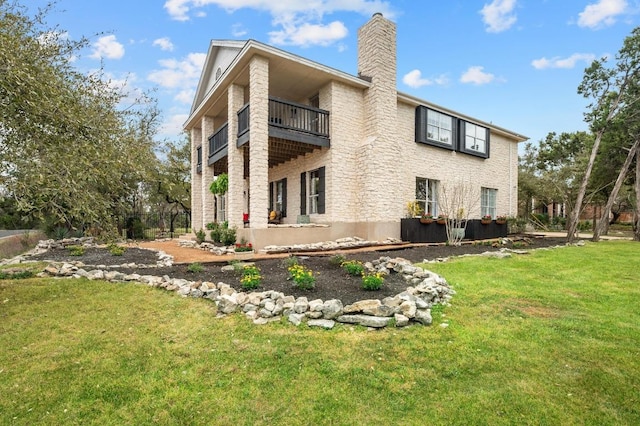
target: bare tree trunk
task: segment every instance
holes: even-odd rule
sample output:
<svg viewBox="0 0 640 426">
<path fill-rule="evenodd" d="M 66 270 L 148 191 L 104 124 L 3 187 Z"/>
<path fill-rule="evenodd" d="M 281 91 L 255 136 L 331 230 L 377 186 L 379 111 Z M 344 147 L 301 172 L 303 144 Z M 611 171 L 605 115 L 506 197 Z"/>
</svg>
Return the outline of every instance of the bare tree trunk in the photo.
<svg viewBox="0 0 640 426">
<path fill-rule="evenodd" d="M 571 213 L 568 225 L 567 240 L 571 244 L 575 239 L 581 210 L 590 177 L 595 161 L 604 130 L 597 131 L 597 133 L 587 165 L 583 179 L 578 192 L 576 202 L 575 200 L 574 208 Z"/>
<path fill-rule="evenodd" d="M 636 150 L 636 162 L 635 185 L 635 191 L 636 199 L 634 237 L 634 241 L 640 241 L 640 150 Z"/>
<path fill-rule="evenodd" d="M 640 145 L 640 138 L 637 138 L 631 148 L 620 171 L 601 216 L 601 219 L 598 224 L 593 235 L 593 241 L 595 242 L 599 241 L 600 237 L 608 228 L 608 222 L 610 213 L 616 198 L 628 172 L 630 166 L 638 150 L 638 146 Z"/>
</svg>

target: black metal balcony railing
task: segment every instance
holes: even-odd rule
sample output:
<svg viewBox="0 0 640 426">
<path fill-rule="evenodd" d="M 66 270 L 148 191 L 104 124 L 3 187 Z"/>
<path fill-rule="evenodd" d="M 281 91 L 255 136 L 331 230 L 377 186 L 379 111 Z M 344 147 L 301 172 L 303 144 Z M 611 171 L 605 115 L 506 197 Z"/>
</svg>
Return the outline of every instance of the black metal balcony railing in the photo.
<svg viewBox="0 0 640 426">
<path fill-rule="evenodd" d="M 329 138 L 329 112 L 327 111 L 305 105 L 270 97 L 269 100 L 269 125 L 275 127 L 290 131 L 299 132 L 323 138 Z M 242 136 L 249 130 L 250 118 L 250 114 L 249 103 L 238 112 L 238 137 Z"/>
<path fill-rule="evenodd" d="M 197 173 L 201 173 L 202 171 L 202 146 L 198 146 L 197 149 Z"/>
<path fill-rule="evenodd" d="M 209 158 L 214 156 L 223 149 L 227 147 L 228 143 L 228 123 L 226 123 L 221 127 L 208 138 L 209 144 Z"/>
</svg>

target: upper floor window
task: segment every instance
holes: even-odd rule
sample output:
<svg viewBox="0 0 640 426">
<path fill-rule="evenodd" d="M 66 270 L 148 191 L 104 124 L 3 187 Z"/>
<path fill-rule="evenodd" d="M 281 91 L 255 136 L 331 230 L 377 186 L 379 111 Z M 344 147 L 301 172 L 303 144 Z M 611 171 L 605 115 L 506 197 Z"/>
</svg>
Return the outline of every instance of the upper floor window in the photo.
<svg viewBox="0 0 640 426">
<path fill-rule="evenodd" d="M 424 143 L 452 149 L 455 149 L 455 121 L 453 117 L 437 111 L 423 107 L 418 107 L 416 111 L 416 141 Z"/>
<path fill-rule="evenodd" d="M 489 152 L 489 130 L 488 128 L 464 121 L 461 125 L 462 129 L 461 133 L 462 137 L 460 151 L 470 154 L 476 155 L 481 157 L 488 158 Z"/>
</svg>

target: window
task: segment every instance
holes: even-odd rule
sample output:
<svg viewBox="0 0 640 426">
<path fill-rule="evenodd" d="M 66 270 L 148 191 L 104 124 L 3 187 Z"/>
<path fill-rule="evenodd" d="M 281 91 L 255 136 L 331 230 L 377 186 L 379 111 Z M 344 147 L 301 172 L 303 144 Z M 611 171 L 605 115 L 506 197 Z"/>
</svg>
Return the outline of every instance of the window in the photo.
<svg viewBox="0 0 640 426">
<path fill-rule="evenodd" d="M 226 194 L 224 195 L 220 195 L 216 196 L 217 198 L 217 216 L 218 222 L 223 222 L 227 220 L 226 215 Z"/>
<path fill-rule="evenodd" d="M 496 207 L 497 193 L 497 189 L 487 188 L 482 187 L 481 190 L 481 216 L 491 216 L 494 220 L 496 217 Z"/>
<path fill-rule="evenodd" d="M 421 178 L 417 177 L 416 180 L 416 201 L 421 208 L 423 212 L 434 216 L 438 216 L 438 181 L 429 179 Z"/>
<path fill-rule="evenodd" d="M 455 121 L 453 117 L 425 107 L 419 106 L 416 111 L 416 141 L 419 142 L 442 147 L 451 149 L 455 149 Z"/>
<path fill-rule="evenodd" d="M 321 167 L 321 168 L 301 174 L 300 211 L 300 215 L 313 214 L 325 214 L 325 167 Z"/>
<path fill-rule="evenodd" d="M 197 163 L 196 165 L 197 169 L 197 173 L 201 173 L 202 171 L 202 146 L 198 146 L 197 149 Z"/>
<path fill-rule="evenodd" d="M 488 157 L 489 147 L 489 130 L 485 127 L 480 126 L 469 122 L 463 122 L 462 126 L 463 130 L 463 136 L 462 145 L 460 150 L 466 153 L 480 156 L 486 158 Z"/>
<path fill-rule="evenodd" d="M 286 217 L 287 193 L 287 178 L 281 180 L 270 183 L 270 197 L 269 210 L 272 211 L 281 212 L 282 217 Z"/>
</svg>

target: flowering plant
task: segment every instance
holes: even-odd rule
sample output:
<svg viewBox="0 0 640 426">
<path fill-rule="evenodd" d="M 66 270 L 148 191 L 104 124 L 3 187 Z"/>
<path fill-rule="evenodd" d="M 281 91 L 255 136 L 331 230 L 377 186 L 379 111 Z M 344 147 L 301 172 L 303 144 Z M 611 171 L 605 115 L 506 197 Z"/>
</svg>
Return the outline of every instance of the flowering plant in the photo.
<svg viewBox="0 0 640 426">
<path fill-rule="evenodd" d="M 433 215 L 429 214 L 431 213 L 423 213 L 421 217 L 424 219 L 434 219 Z"/>
<path fill-rule="evenodd" d="M 500 215 L 496 217 L 496 221 L 501 221 L 505 222 L 507 219 L 507 217 L 503 215 Z"/>
<path fill-rule="evenodd" d="M 236 243 L 234 249 L 235 252 L 243 252 L 252 251 L 253 249 L 252 244 L 250 243 Z"/>
<path fill-rule="evenodd" d="M 482 219 L 484 221 L 488 221 L 492 220 L 492 216 L 487 214 L 487 215 L 482 216 L 481 220 Z"/>
<path fill-rule="evenodd" d="M 302 265 L 296 264 L 287 267 L 290 278 L 294 281 L 296 287 L 302 290 L 310 290 L 314 288 L 316 280 L 316 278 L 311 270 Z"/>
</svg>

